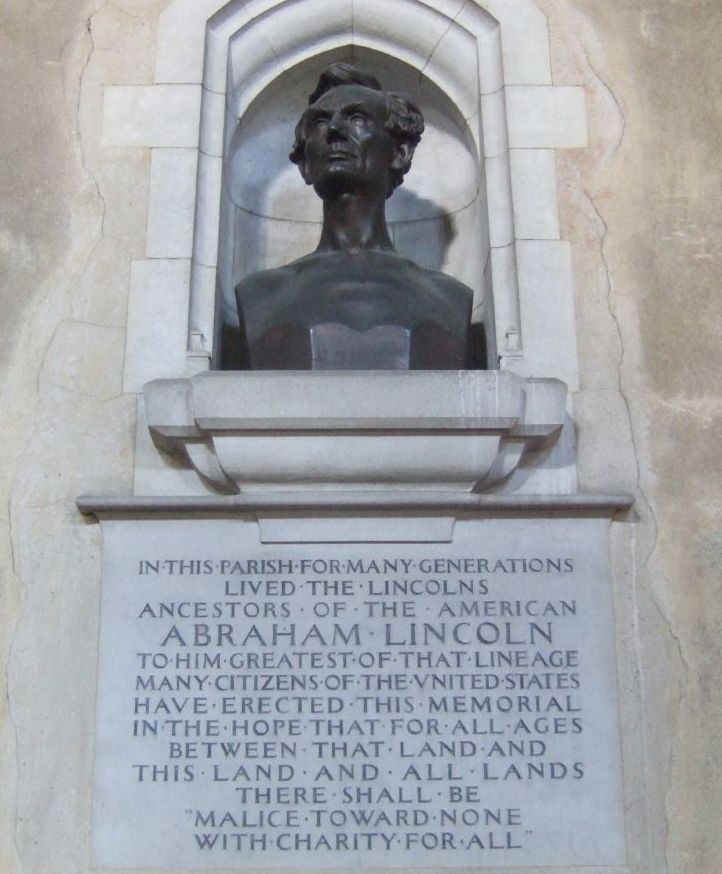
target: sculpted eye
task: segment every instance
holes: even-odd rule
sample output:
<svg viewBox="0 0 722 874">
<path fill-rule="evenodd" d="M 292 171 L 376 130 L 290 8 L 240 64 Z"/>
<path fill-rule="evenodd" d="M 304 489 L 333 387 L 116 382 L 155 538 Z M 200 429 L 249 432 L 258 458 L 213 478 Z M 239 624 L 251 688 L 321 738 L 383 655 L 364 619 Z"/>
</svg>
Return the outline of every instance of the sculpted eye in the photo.
<svg viewBox="0 0 722 874">
<path fill-rule="evenodd" d="M 322 114 L 314 114 L 309 115 L 306 119 L 305 124 L 307 131 L 310 131 L 322 128 L 326 125 L 328 121 L 327 117 Z"/>
<path fill-rule="evenodd" d="M 349 117 L 350 120 L 357 123 L 364 123 L 368 121 L 368 116 L 364 113 L 360 111 L 354 111 Z"/>
</svg>

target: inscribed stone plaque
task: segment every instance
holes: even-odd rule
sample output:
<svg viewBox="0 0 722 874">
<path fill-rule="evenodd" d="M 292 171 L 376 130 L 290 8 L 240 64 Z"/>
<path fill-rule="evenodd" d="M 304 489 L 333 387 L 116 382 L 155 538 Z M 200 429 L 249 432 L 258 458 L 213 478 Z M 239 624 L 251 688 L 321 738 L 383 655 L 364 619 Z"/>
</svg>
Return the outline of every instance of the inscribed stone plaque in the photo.
<svg viewBox="0 0 722 874">
<path fill-rule="evenodd" d="M 104 521 L 104 560 L 94 798 L 93 858 L 100 867 L 274 868 L 384 868 L 623 864 L 625 856 L 615 670 L 606 519 L 477 519 L 457 522 L 452 543 L 346 544 L 260 544 L 257 523 L 240 519 Z"/>
</svg>

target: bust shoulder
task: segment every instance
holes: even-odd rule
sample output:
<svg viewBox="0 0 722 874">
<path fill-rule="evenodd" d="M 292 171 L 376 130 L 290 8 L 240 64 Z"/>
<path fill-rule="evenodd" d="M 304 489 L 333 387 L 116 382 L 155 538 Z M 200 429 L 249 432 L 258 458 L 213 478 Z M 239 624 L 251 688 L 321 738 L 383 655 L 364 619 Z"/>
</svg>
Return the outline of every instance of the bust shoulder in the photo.
<svg viewBox="0 0 722 874">
<path fill-rule="evenodd" d="M 452 276 L 436 271 L 424 268 L 409 261 L 411 275 L 415 277 L 419 285 L 425 287 L 442 306 L 447 306 L 469 320 L 473 303 L 474 292 L 471 288 Z"/>
<path fill-rule="evenodd" d="M 239 281 L 235 288 L 237 298 L 241 299 L 253 298 L 259 295 L 265 295 L 281 289 L 289 282 L 293 280 L 297 271 L 294 268 L 294 263 L 280 267 L 264 270 L 250 274 Z"/>
<path fill-rule="evenodd" d="M 437 289 L 445 294 L 465 300 L 473 297 L 473 292 L 471 288 L 455 278 L 447 274 L 436 271 L 418 268 L 428 275 L 429 279 Z"/>
</svg>

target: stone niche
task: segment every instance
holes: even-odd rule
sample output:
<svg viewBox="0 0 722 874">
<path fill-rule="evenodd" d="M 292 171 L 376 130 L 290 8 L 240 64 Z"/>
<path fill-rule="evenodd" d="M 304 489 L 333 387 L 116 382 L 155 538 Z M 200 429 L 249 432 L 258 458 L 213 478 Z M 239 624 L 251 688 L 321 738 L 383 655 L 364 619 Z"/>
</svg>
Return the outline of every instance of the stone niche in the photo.
<svg viewBox="0 0 722 874">
<path fill-rule="evenodd" d="M 78 506 L 103 524 L 104 553 L 92 855 L 96 867 L 215 868 L 537 868 L 630 872 L 620 734 L 609 535 L 611 519 L 632 505 L 628 495 L 587 494 L 577 491 L 573 395 L 578 387 L 570 250 L 559 234 L 554 150 L 587 146 L 583 90 L 552 84 L 546 19 L 530 0 L 363 0 L 293 0 L 259 3 L 177 0 L 160 15 L 154 85 L 105 88 L 104 144 L 151 148 L 147 254 L 132 267 L 124 387 L 139 398 L 134 494 L 126 497 L 83 497 Z M 294 124 L 321 67 L 339 58 L 372 66 L 387 87 L 412 92 L 423 106 L 429 126 L 406 186 L 390 202 L 391 231 L 398 248 L 424 265 L 450 272 L 475 290 L 474 319 L 485 325 L 492 369 L 466 372 L 234 372 L 235 285 L 247 273 L 287 261 L 313 248 L 319 231 L 318 204 L 286 157 Z"/>
<path fill-rule="evenodd" d="M 153 86 L 105 86 L 102 141 L 107 148 L 149 148 L 151 161 L 146 257 L 132 263 L 124 383 L 125 391 L 139 392 L 150 379 L 184 376 L 224 365 L 219 340 L 234 327 L 233 285 L 245 272 L 278 263 L 314 245 L 318 205 L 285 157 L 292 128 L 318 69 L 330 58 L 353 58 L 374 64 L 388 85 L 417 93 L 429 120 L 429 130 L 404 189 L 390 203 L 397 245 L 421 260 L 439 265 L 472 287 L 477 293 L 475 319 L 486 326 L 490 363 L 526 376 L 560 378 L 575 392 L 578 383 L 570 249 L 559 233 L 554 151 L 588 145 L 583 88 L 552 84 L 547 21 L 531 0 L 456 3 L 403 0 L 352 4 L 351 0 L 290 0 L 257 4 L 175 0 L 160 15 Z M 430 169 L 440 165 L 446 170 L 443 184 L 430 184 Z M 250 163 L 261 174 L 259 184 L 251 183 Z M 154 317 L 160 307 L 165 314 L 161 325 Z"/>
<path fill-rule="evenodd" d="M 410 174 L 388 202 L 387 213 L 390 234 L 397 250 L 425 268 L 451 273 L 476 291 L 475 319 L 482 322 L 494 342 L 487 355 L 496 364 L 492 306 L 488 218 L 485 185 L 480 175 L 479 154 L 469 124 L 446 94 L 415 68 L 378 51 L 348 46 L 304 60 L 274 80 L 244 109 L 241 83 L 229 78 L 226 147 L 221 195 L 214 367 L 234 370 L 237 320 L 234 286 L 247 274 L 286 263 L 315 249 L 321 230 L 321 204 L 288 158 L 296 121 L 324 66 L 335 61 L 350 61 L 374 71 L 388 90 L 409 93 L 424 107 L 426 130 Z M 232 55 L 243 48 L 231 49 L 231 71 L 238 69 Z"/>
</svg>

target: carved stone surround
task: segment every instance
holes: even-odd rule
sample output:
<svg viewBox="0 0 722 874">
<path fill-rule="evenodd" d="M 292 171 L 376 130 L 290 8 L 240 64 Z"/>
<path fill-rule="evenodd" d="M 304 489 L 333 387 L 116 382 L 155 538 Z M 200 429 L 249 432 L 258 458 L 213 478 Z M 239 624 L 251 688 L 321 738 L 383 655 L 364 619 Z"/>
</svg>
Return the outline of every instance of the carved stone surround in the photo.
<svg viewBox="0 0 722 874">
<path fill-rule="evenodd" d="M 146 258 L 132 263 L 124 389 L 136 393 L 153 378 L 187 376 L 208 368 L 212 347 L 219 244 L 219 211 L 227 119 L 237 119 L 270 82 L 312 56 L 348 45 L 399 58 L 440 88 L 461 113 L 477 146 L 485 195 L 490 253 L 488 268 L 500 365 L 523 376 L 559 377 L 576 391 L 577 369 L 569 243 L 560 239 L 553 150 L 586 147 L 587 137 L 583 88 L 553 86 L 546 18 L 531 0 L 362 0 L 272 0 L 225 3 L 215 0 L 175 0 L 160 15 L 153 86 L 106 85 L 103 124 L 104 146 L 149 149 L 151 160 Z M 165 316 L 161 324 L 150 326 L 160 306 Z"/>
<path fill-rule="evenodd" d="M 561 379 L 572 395 L 578 387 L 570 244 L 560 239 L 554 151 L 588 145 L 583 88 L 553 85 L 547 19 L 530 0 L 238 0 L 175 0 L 160 13 L 153 85 L 105 85 L 102 142 L 105 147 L 149 149 L 150 171 L 146 257 L 132 262 L 123 391 L 140 393 L 146 383 L 156 379 L 184 380 L 209 370 L 218 293 L 224 156 L 235 125 L 269 84 L 320 54 L 354 47 L 402 62 L 441 90 L 463 119 L 477 154 L 484 216 L 478 221 L 479 247 L 490 256 L 478 284 L 493 310 L 500 374 L 479 377 L 516 387 L 518 412 L 545 381 L 514 382 L 512 375 Z M 462 427 L 465 472 L 435 473 L 438 482 L 454 488 L 514 491 L 522 480 L 508 471 L 534 458 L 545 476 L 525 483 L 526 492 L 571 493 L 576 489 L 571 401 L 567 399 L 567 422 L 553 451 L 540 452 L 500 424 L 481 437 Z M 156 417 L 157 383 L 147 394 L 154 441 L 193 461 L 206 479 L 200 493 L 246 489 L 252 485 L 240 457 L 232 461 L 230 447 L 241 445 L 225 425 L 209 432 L 186 407 L 184 427 L 201 430 L 183 441 L 162 432 L 173 420 Z M 199 480 L 150 444 L 143 398 L 139 399 L 135 494 L 198 494 Z M 181 392 L 185 397 L 220 396 L 211 384 L 240 386 L 244 377 L 213 372 L 204 381 L 194 378 Z M 426 416 L 429 395 L 419 401 L 417 416 Z M 562 418 L 555 412 L 553 433 L 559 434 Z M 242 427 L 245 451 L 251 445 L 247 428 Z M 434 431 L 435 447 L 449 435 Z M 368 483 L 368 472 L 353 475 Z"/>
</svg>

